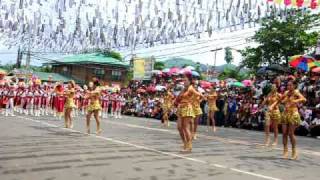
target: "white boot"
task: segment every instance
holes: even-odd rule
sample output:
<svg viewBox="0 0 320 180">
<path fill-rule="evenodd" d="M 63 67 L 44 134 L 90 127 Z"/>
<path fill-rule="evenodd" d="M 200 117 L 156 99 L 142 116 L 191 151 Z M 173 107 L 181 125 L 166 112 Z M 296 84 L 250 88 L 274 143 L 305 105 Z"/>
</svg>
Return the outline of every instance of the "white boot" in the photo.
<svg viewBox="0 0 320 180">
<path fill-rule="evenodd" d="M 9 114 L 8 110 L 9 111 L 7 108 L 5 111 L 5 116 L 8 116 Z"/>
<path fill-rule="evenodd" d="M 118 118 L 121 119 L 122 117 L 121 116 L 121 112 L 119 110 L 118 114 Z"/>
<path fill-rule="evenodd" d="M 14 113 L 14 109 L 11 109 L 11 113 L 10 114 L 11 116 L 15 116 Z"/>
</svg>

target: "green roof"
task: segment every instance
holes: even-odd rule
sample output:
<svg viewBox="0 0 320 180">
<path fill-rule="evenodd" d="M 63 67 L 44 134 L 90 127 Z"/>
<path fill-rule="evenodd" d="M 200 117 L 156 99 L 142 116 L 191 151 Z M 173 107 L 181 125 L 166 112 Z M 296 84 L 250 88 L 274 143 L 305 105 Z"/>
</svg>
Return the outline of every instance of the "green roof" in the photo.
<svg viewBox="0 0 320 180">
<path fill-rule="evenodd" d="M 39 72 L 33 72 L 33 75 L 37 76 L 41 81 L 48 81 L 50 76 L 52 80 L 52 81 L 56 82 L 59 81 L 63 82 L 67 82 L 71 80 L 72 80 L 72 79 L 57 73 L 53 73 Z"/>
<path fill-rule="evenodd" d="M 100 54 L 96 53 L 93 53 L 89 54 L 82 54 L 65 56 L 62 60 L 58 60 L 53 62 L 52 64 L 101 64 L 115 66 L 128 68 L 129 66 L 129 64 L 122 62 L 117 59 Z"/>
</svg>

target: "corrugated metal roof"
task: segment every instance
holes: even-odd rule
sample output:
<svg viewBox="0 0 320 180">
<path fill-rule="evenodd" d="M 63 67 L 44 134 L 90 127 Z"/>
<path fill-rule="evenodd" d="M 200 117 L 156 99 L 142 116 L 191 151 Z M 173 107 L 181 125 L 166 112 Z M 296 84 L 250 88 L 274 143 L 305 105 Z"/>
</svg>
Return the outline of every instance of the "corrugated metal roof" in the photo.
<svg viewBox="0 0 320 180">
<path fill-rule="evenodd" d="M 55 82 L 59 81 L 63 82 L 67 82 L 71 80 L 72 80 L 72 79 L 57 73 L 53 73 L 39 72 L 33 72 L 33 75 L 37 76 L 41 81 L 46 81 L 50 80 L 48 79 L 51 78 L 51 80 Z"/>
<path fill-rule="evenodd" d="M 129 66 L 129 64 L 122 62 L 117 59 L 110 57 L 105 56 L 101 54 L 93 53 L 89 54 L 82 54 L 66 56 L 61 60 L 58 60 L 50 64 L 101 64 L 115 66 L 128 68 Z"/>
</svg>

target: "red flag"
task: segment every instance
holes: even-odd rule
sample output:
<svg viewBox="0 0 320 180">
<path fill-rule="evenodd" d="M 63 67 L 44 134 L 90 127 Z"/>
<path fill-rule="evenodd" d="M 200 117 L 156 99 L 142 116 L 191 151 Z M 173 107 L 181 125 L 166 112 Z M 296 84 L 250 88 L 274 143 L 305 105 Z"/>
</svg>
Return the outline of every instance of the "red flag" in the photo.
<svg viewBox="0 0 320 180">
<path fill-rule="evenodd" d="M 291 5 L 291 0 L 284 0 L 284 4 L 287 6 Z"/>
<path fill-rule="evenodd" d="M 304 0 L 296 0 L 297 3 L 296 3 L 298 7 L 302 7 L 304 3 Z"/>
<path fill-rule="evenodd" d="M 310 5 L 311 9 L 316 9 L 318 5 L 317 2 L 317 0 L 311 0 L 311 4 Z"/>
</svg>

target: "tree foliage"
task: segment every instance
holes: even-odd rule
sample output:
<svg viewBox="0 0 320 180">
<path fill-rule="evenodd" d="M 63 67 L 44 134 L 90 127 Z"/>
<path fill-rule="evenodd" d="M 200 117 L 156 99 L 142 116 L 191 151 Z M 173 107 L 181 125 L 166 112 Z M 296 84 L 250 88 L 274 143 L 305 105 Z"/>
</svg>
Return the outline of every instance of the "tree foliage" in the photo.
<svg viewBox="0 0 320 180">
<path fill-rule="evenodd" d="M 223 72 L 219 74 L 219 77 L 217 77 L 221 80 L 228 79 L 226 78 L 231 78 L 235 79 L 239 81 L 241 81 L 249 77 L 248 76 L 248 75 L 244 73 L 241 73 L 239 69 L 237 68 L 235 69 L 225 68 Z"/>
<path fill-rule="evenodd" d="M 225 50 L 225 60 L 227 64 L 231 64 L 233 61 L 233 57 L 232 52 L 230 47 L 226 47 Z"/>
<path fill-rule="evenodd" d="M 98 49 L 88 50 L 83 51 L 83 53 L 99 53 L 105 55 L 103 56 L 111 57 L 115 59 L 119 59 L 117 60 L 122 61 L 123 59 L 123 58 L 120 53 L 109 49 L 102 49 L 96 48 Z"/>
<path fill-rule="evenodd" d="M 288 10 L 288 14 L 285 19 L 281 18 L 278 16 L 273 16 L 266 18 L 262 19 L 261 27 L 255 34 L 252 39 L 254 42 L 258 43 L 258 46 L 254 48 L 247 47 L 245 50 L 241 51 L 242 57 L 243 55 L 243 60 L 241 65 L 252 69 L 256 69 L 263 64 L 288 64 L 288 61 L 291 56 L 296 55 L 303 54 L 311 50 L 311 48 L 316 46 L 316 44 L 319 34 L 316 32 L 311 32 L 311 29 L 315 26 L 319 25 L 320 19 L 320 14 L 315 14 L 305 10 L 299 10 L 294 9 Z"/>
<path fill-rule="evenodd" d="M 165 68 L 165 64 L 163 62 L 157 61 L 154 63 L 154 69 L 157 70 L 163 70 Z"/>
</svg>

